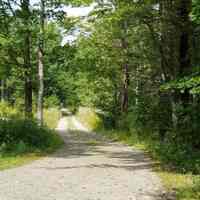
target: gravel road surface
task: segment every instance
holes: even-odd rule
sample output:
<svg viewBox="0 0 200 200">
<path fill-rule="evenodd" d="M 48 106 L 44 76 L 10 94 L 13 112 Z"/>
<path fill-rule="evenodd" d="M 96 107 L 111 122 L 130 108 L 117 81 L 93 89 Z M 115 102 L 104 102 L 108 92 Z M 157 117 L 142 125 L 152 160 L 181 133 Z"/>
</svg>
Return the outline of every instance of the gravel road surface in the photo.
<svg viewBox="0 0 200 200">
<path fill-rule="evenodd" d="M 40 160 L 35 161 L 30 164 L 17 168 L 6 170 L 0 172 L 0 200 L 154 200 L 161 199 L 160 194 L 163 190 L 159 179 L 152 170 L 152 161 L 142 152 L 131 148 L 123 144 L 109 141 L 88 131 L 72 116 L 61 119 L 58 126 L 58 131 L 65 141 L 65 145 L 59 151 Z"/>
</svg>

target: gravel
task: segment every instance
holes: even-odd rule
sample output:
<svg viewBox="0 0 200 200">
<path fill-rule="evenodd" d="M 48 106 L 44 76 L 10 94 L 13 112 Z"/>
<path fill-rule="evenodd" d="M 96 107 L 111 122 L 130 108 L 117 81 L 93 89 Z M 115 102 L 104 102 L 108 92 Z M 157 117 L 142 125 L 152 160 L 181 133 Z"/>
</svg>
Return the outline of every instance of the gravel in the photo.
<svg viewBox="0 0 200 200">
<path fill-rule="evenodd" d="M 61 119 L 58 127 L 58 131 L 64 139 L 65 143 L 64 147 L 54 154 L 40 160 L 35 161 L 27 165 L 13 169 L 5 170 L 0 172 L 0 200 L 154 200 L 161 199 L 160 197 L 163 192 L 163 188 L 159 179 L 152 170 L 153 162 L 142 152 L 125 145 L 118 143 L 106 141 L 93 133 L 88 132 L 73 116 Z M 71 121 L 76 128 L 69 129 Z"/>
</svg>

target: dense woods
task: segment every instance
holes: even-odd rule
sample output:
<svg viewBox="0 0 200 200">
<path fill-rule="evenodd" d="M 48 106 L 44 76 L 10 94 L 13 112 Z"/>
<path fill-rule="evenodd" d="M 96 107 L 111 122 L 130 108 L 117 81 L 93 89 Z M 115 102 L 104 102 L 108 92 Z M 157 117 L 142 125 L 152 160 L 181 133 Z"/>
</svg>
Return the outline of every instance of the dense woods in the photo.
<svg viewBox="0 0 200 200">
<path fill-rule="evenodd" d="M 41 0 L 34 3 L 30 0 L 0 0 L 0 64 L 1 98 L 0 114 L 2 119 L 13 115 L 14 108 L 23 119 L 29 120 L 36 118 L 41 126 L 43 122 L 43 109 L 55 107 L 67 107 L 73 112 L 77 111 L 79 107 L 87 107 L 95 109 L 103 121 L 104 130 L 123 130 L 130 138 L 134 133 L 141 139 L 149 138 L 156 143 L 156 150 L 163 161 L 182 172 L 200 173 L 200 80 L 200 2 L 196 0 L 141 0 L 136 1 L 124 0 L 77 1 Z M 87 6 L 92 3 L 93 9 L 88 16 L 75 17 L 67 15 L 62 8 L 68 5 L 79 6 Z M 4 143 L 3 138 L 3 131 L 0 135 L 0 145 Z M 73 35 L 72 40 L 65 42 L 69 35 Z M 2 121 L 0 126 L 4 126 Z"/>
</svg>

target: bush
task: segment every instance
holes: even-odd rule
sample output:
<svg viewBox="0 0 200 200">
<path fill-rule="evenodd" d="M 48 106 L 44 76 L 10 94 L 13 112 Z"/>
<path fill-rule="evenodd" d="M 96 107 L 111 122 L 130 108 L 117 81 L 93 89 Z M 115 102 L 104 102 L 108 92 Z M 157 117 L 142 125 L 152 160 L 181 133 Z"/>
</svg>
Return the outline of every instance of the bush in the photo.
<svg viewBox="0 0 200 200">
<path fill-rule="evenodd" d="M 170 143 L 160 144 L 155 145 L 151 145 L 151 149 L 154 153 L 154 155 L 157 155 L 162 162 L 176 170 L 182 173 L 190 172 L 194 174 L 200 174 L 200 152 L 196 151 L 196 153 L 193 148 L 190 146 L 186 144 L 179 144 L 171 142 Z"/>
<path fill-rule="evenodd" d="M 47 128 L 38 126 L 37 122 L 31 120 L 17 119 L 13 119 L 11 120 L 0 120 L 0 140 L 1 152 L 11 152 L 13 151 L 21 153 L 19 152 L 30 150 L 36 150 L 42 151 L 46 149 L 50 149 L 55 147 L 57 145 L 61 144 L 61 139 L 53 132 L 55 131 L 50 130 Z"/>
<path fill-rule="evenodd" d="M 0 119 L 10 118 L 13 117 L 17 117 L 15 116 L 19 117 L 20 116 L 20 112 L 16 109 L 11 106 L 7 103 L 5 102 L 1 102 L 0 105 Z"/>
<path fill-rule="evenodd" d="M 60 102 L 57 96 L 50 96 L 46 98 L 45 98 L 44 102 L 44 106 L 47 108 L 55 107 L 59 107 L 60 103 Z"/>
</svg>

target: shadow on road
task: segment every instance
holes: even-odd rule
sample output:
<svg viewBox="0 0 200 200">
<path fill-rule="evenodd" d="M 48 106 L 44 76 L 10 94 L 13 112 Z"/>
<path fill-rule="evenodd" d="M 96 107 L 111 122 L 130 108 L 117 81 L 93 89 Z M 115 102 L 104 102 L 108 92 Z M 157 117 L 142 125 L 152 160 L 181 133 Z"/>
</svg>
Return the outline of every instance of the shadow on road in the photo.
<svg viewBox="0 0 200 200">
<path fill-rule="evenodd" d="M 157 165 L 157 163 L 153 162 L 149 157 L 142 152 L 137 150 L 134 150 L 129 147 L 125 148 L 128 150 L 123 149 L 124 145 L 119 143 L 106 141 L 107 140 L 99 135 L 83 131 L 77 130 L 69 130 L 67 131 L 59 131 L 60 135 L 61 135 L 65 142 L 64 147 L 57 152 L 51 156 L 58 158 L 70 159 L 79 158 L 87 158 L 91 159 L 101 156 L 105 157 L 105 163 L 102 159 L 102 163 L 96 164 L 90 163 L 92 164 L 87 164 L 71 166 L 51 167 L 45 168 L 48 170 L 57 170 L 81 168 L 112 168 L 119 169 L 130 170 L 130 171 L 151 169 Z M 107 160 L 112 162 L 112 160 L 117 160 L 117 163 L 106 163 Z"/>
</svg>

